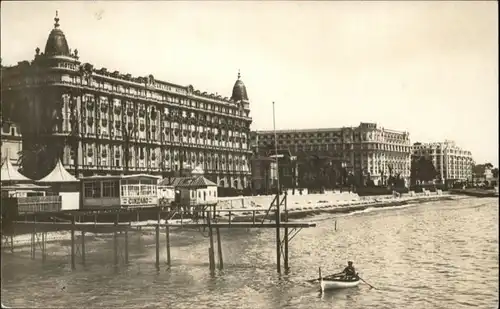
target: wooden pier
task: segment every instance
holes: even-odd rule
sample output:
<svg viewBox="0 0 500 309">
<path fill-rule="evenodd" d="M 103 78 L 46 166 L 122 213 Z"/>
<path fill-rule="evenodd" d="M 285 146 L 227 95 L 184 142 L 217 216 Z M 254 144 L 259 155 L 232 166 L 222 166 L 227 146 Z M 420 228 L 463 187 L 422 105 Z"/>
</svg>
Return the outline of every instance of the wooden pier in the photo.
<svg viewBox="0 0 500 309">
<path fill-rule="evenodd" d="M 161 230 L 165 230 L 166 261 L 167 267 L 171 267 L 171 252 L 170 233 L 172 228 L 201 229 L 208 229 L 209 246 L 208 252 L 210 271 L 213 275 L 216 268 L 214 238 L 216 238 L 219 269 L 223 269 L 222 243 L 219 229 L 255 229 L 270 228 L 276 230 L 276 248 L 277 270 L 280 274 L 282 270 L 281 262 L 283 259 L 285 272 L 289 272 L 289 245 L 292 239 L 299 233 L 301 229 L 315 227 L 316 223 L 308 222 L 289 222 L 286 205 L 287 195 L 281 196 L 277 195 L 267 210 L 263 209 L 219 209 L 215 206 L 209 206 L 190 211 L 186 207 L 170 206 L 129 210 L 85 211 L 75 211 L 55 213 L 35 213 L 19 216 L 10 222 L 10 249 L 14 253 L 13 237 L 16 233 L 31 234 L 31 257 L 35 259 L 37 249 L 41 251 L 42 260 L 46 259 L 46 237 L 48 232 L 63 231 L 70 231 L 71 245 L 70 251 L 71 259 L 71 268 L 76 270 L 76 257 L 78 252 L 81 257 L 81 264 L 86 265 L 85 240 L 85 233 L 113 233 L 114 266 L 119 266 L 119 232 L 123 236 L 124 262 L 125 266 L 129 263 L 128 232 L 132 230 L 139 230 L 146 227 L 154 228 L 156 253 L 155 265 L 158 271 L 160 267 Z M 252 214 L 252 220 L 244 222 L 234 222 L 238 214 Z M 154 222 L 139 223 L 140 216 L 150 219 L 154 218 Z M 266 212 L 262 220 L 257 220 L 258 212 Z M 180 221 L 170 222 L 175 217 L 180 217 Z M 280 235 L 282 228 L 284 231 L 283 240 Z M 189 217 L 192 221 L 184 221 Z M 80 236 L 77 242 L 77 232 Z M 283 205 L 284 211 L 280 210 Z"/>
</svg>

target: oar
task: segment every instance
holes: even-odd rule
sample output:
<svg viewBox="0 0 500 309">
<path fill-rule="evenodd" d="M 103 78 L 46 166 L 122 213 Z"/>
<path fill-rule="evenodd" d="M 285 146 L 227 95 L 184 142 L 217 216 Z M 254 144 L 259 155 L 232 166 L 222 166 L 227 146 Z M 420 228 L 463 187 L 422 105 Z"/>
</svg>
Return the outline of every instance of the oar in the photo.
<svg viewBox="0 0 500 309">
<path fill-rule="evenodd" d="M 322 278 L 314 278 L 316 279 L 312 279 L 306 280 L 306 282 L 310 282 L 311 283 L 317 281 L 318 281 Z M 334 277 L 339 274 L 333 274 L 331 275 L 321 277 L 324 279 L 327 278 Z"/>
<path fill-rule="evenodd" d="M 368 283 L 362 278 L 358 276 L 361 281 L 362 281 L 369 286 L 374 289 L 378 289 Z"/>
<path fill-rule="evenodd" d="M 315 279 L 310 279 L 305 282 L 309 282 L 311 283 L 316 281 L 321 280 L 321 276 L 322 278 L 321 273 L 321 267 L 319 267 L 319 275 L 320 277 Z"/>
</svg>

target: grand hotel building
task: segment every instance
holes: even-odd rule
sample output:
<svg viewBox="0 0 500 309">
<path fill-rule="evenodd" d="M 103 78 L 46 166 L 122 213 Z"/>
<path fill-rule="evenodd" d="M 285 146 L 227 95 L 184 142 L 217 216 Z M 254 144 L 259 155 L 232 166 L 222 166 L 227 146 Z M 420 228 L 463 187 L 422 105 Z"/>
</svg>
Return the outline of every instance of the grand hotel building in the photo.
<svg viewBox="0 0 500 309">
<path fill-rule="evenodd" d="M 299 187 L 301 178 L 306 177 L 308 166 L 307 159 L 313 157 L 320 158 L 326 158 L 328 163 L 333 166 L 334 173 L 339 174 L 342 167 L 358 179 L 365 179 L 370 178 L 377 185 L 386 184 L 389 176 L 399 175 L 409 184 L 412 148 L 408 132 L 392 130 L 381 127 L 373 123 L 362 123 L 356 127 L 350 127 L 319 129 L 285 130 L 276 130 L 277 149 L 290 151 L 291 155 L 297 157 L 298 162 L 298 183 Z M 274 148 L 274 131 L 257 131 L 252 133 L 252 142 L 257 152 L 262 156 Z"/>
<path fill-rule="evenodd" d="M 158 80 L 152 75 L 137 77 L 104 68 L 97 69 L 88 63 L 80 63 L 78 50 L 71 51 L 64 34 L 59 27 L 59 19 L 56 15 L 54 27 L 50 33 L 43 53 L 37 47 L 33 61 L 21 61 L 15 66 L 2 68 L 2 120 L 15 122 L 22 129 L 23 171 L 28 177 L 40 178 L 53 168 L 55 161 L 60 158 L 67 169 L 81 176 L 100 174 L 145 173 L 163 175 L 174 174 L 187 166 L 202 166 L 207 177 L 223 187 L 244 188 L 249 185 L 250 175 L 249 157 L 251 153 L 248 144 L 251 120 L 247 92 L 239 74 L 230 98 L 199 91 L 190 86 L 182 86 Z"/>
<path fill-rule="evenodd" d="M 474 163 L 471 151 L 460 148 L 454 141 L 446 140 L 444 142 L 424 143 L 415 143 L 413 146 L 413 154 L 418 157 L 423 156 L 430 159 L 443 181 L 450 182 L 472 180 L 472 175 Z"/>
</svg>

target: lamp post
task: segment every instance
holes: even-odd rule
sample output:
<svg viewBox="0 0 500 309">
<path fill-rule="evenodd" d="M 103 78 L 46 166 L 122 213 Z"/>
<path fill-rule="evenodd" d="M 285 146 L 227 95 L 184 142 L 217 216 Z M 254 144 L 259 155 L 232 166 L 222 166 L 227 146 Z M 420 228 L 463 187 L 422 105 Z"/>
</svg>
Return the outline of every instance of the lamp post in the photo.
<svg viewBox="0 0 500 309">
<path fill-rule="evenodd" d="M 342 161 L 341 164 L 341 186 L 340 190 L 342 194 L 343 190 L 343 189 L 345 185 L 346 169 L 347 165 L 346 163 Z"/>
<path fill-rule="evenodd" d="M 292 177 L 292 195 L 296 194 L 295 193 L 296 183 L 297 163 L 297 157 L 295 156 L 291 156 L 290 159 L 291 163 Z"/>
</svg>

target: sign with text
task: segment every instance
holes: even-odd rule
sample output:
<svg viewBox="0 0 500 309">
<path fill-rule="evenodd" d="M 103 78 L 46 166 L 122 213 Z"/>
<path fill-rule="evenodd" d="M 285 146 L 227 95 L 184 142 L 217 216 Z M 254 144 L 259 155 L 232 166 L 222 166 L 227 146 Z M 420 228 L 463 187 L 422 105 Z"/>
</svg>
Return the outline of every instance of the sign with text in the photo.
<svg viewBox="0 0 500 309">
<path fill-rule="evenodd" d="M 121 205 L 154 205 L 158 204 L 158 198 L 149 196 L 150 197 L 121 197 Z"/>
</svg>

